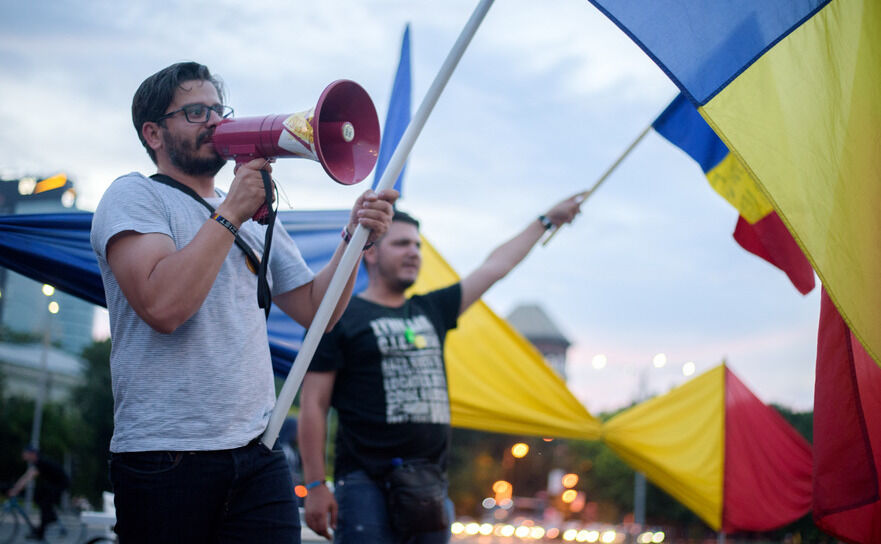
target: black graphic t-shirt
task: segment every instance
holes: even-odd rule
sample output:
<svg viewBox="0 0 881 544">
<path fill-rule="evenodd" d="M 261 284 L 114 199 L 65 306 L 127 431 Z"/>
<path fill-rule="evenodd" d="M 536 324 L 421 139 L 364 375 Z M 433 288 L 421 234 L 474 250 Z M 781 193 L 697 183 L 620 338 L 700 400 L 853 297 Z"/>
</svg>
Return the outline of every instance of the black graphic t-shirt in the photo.
<svg viewBox="0 0 881 544">
<path fill-rule="evenodd" d="M 360 468 L 377 477 L 390 468 L 393 459 L 428 459 L 445 467 L 450 431 L 450 411 L 443 348 L 446 332 L 456 327 L 461 299 L 461 290 L 458 284 L 411 298 L 398 308 L 389 308 L 355 296 L 334 329 L 323 337 L 310 366 L 310 371 L 337 371 L 331 403 L 340 416 L 336 444 L 335 474 L 339 476 Z"/>
</svg>

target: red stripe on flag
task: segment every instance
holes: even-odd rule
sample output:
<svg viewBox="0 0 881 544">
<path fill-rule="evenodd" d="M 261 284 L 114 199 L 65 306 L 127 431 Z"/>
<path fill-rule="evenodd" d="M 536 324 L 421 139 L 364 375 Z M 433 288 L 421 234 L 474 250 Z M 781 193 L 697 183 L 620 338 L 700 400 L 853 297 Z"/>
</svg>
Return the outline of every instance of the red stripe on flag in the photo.
<svg viewBox="0 0 881 544">
<path fill-rule="evenodd" d="M 766 531 L 780 527 L 798 519 L 808 513 L 811 507 L 812 454 L 810 445 L 775 409 L 764 404 L 726 367 L 725 462 L 724 493 L 722 529 L 727 533 L 742 531 Z"/>
<path fill-rule="evenodd" d="M 803 294 L 810 292 L 815 286 L 814 274 L 811 265 L 797 244 L 776 212 L 772 212 L 754 224 L 748 223 L 743 217 L 739 217 L 733 237 L 745 249 L 764 259 L 785 272 L 797 290 Z"/>
<path fill-rule="evenodd" d="M 827 533 L 851 542 L 881 542 L 881 505 L 879 471 L 881 464 L 881 370 L 850 331 L 823 288 L 818 338 L 814 411 L 814 450 L 815 454 L 813 507 L 815 523 Z"/>
</svg>

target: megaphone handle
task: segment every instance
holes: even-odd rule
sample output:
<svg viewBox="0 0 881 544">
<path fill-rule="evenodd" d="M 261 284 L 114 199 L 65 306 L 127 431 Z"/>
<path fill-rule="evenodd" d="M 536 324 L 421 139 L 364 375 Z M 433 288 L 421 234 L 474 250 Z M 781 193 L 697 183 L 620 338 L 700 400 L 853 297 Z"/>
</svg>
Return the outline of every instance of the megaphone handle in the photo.
<svg viewBox="0 0 881 544">
<path fill-rule="evenodd" d="M 264 225 L 268 224 L 270 214 L 269 213 L 269 206 L 272 201 L 272 194 L 266 194 L 266 201 L 257 210 L 252 217 L 253 220 L 259 224 Z M 235 158 L 236 165 L 239 166 L 248 162 L 256 158 L 261 158 L 250 155 L 237 155 Z M 269 163 L 274 162 L 274 157 L 262 157 Z"/>
</svg>

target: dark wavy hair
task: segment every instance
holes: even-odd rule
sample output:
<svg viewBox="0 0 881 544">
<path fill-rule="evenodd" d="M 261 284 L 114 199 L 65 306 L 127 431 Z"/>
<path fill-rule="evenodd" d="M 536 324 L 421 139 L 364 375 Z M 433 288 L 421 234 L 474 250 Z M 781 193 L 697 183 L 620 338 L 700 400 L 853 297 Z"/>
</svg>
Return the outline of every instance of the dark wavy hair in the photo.
<svg viewBox="0 0 881 544">
<path fill-rule="evenodd" d="M 411 224 L 415 226 L 417 230 L 421 227 L 419 221 L 407 213 L 399 210 L 395 209 L 392 221 L 395 222 L 401 222 Z"/>
<path fill-rule="evenodd" d="M 142 134 L 143 123 L 154 122 L 163 115 L 174 98 L 175 91 L 185 82 L 195 80 L 208 81 L 213 84 L 222 103 L 225 102 L 224 97 L 225 92 L 221 80 L 211 74 L 207 66 L 194 62 L 180 62 L 167 67 L 155 73 L 143 81 L 135 93 L 132 102 L 132 120 L 139 139 L 153 162 L 157 163 L 155 153 L 147 144 Z"/>
</svg>

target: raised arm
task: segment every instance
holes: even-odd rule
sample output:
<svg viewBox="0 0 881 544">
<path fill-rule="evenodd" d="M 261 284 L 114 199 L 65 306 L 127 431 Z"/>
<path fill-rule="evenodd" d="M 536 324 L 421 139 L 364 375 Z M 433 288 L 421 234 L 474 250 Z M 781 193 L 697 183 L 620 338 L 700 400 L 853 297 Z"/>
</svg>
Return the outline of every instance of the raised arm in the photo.
<svg viewBox="0 0 881 544">
<path fill-rule="evenodd" d="M 538 218 L 532 221 L 519 233 L 493 250 L 480 266 L 461 281 L 462 295 L 460 314 L 476 301 L 496 282 L 505 276 L 518 264 L 524 259 L 549 226 L 559 226 L 566 223 L 570 223 L 580 211 L 580 206 L 583 199 L 579 195 L 575 195 L 557 204 L 540 216 L 545 218 L 545 222 Z"/>
<path fill-rule="evenodd" d="M 308 484 L 315 482 L 324 482 L 326 476 L 325 457 L 325 445 L 327 437 L 327 418 L 336 372 L 306 372 L 302 386 L 298 427 L 298 445 L 302 461 L 304 481 Z M 328 529 L 335 529 L 336 525 L 338 505 L 331 491 L 322 483 L 309 489 L 305 501 L 305 521 L 312 530 L 328 539 L 332 538 Z"/>
</svg>

